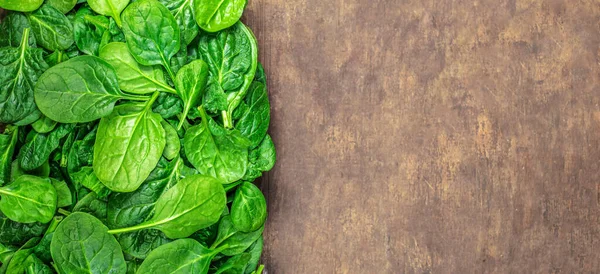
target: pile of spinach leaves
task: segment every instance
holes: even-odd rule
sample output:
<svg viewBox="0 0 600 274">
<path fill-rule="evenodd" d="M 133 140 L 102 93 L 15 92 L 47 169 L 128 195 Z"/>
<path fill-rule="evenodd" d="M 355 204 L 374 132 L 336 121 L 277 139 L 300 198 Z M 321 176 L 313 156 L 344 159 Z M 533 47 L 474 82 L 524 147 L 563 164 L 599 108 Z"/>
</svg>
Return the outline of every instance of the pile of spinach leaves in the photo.
<svg viewBox="0 0 600 274">
<path fill-rule="evenodd" d="M 270 109 L 264 70 L 258 62 L 257 42 L 251 30 L 240 21 L 247 0 L 22 0 L 0 0 L 0 8 L 8 11 L 0 27 L 0 273 L 263 273 L 259 263 L 263 247 L 263 233 L 267 212 L 265 197 L 253 182 L 275 164 L 275 147 L 269 135 Z"/>
</svg>

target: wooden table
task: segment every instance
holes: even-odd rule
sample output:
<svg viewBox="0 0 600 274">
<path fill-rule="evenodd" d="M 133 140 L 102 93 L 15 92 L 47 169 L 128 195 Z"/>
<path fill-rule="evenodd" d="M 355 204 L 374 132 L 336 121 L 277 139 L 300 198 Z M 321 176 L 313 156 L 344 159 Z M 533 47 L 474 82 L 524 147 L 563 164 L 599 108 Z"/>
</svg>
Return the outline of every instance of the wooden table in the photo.
<svg viewBox="0 0 600 274">
<path fill-rule="evenodd" d="M 264 260 L 270 273 L 598 273 L 600 269 L 600 3 L 596 0 L 493 0 L 477 1 L 425 0 L 251 0 L 243 20 L 254 30 L 260 45 L 260 58 L 266 68 L 272 105 L 272 133 L 278 149 L 278 163 L 262 184 L 268 196 L 269 210 Z"/>
</svg>

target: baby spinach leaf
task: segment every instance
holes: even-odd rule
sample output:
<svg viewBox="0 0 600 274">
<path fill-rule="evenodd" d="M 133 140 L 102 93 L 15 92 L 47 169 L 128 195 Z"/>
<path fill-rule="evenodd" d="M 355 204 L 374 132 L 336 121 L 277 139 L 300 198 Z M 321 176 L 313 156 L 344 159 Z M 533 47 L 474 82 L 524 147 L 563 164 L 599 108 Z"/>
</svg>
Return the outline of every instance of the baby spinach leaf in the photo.
<svg viewBox="0 0 600 274">
<path fill-rule="evenodd" d="M 107 43 L 111 36 L 109 29 L 109 19 L 100 15 L 95 15 L 89 7 L 82 7 L 77 12 L 73 21 L 74 33 L 74 39 L 78 49 L 86 54 L 98 56 L 100 49 Z"/>
<path fill-rule="evenodd" d="M 112 113 L 115 103 L 121 99 L 137 99 L 120 91 L 114 69 L 105 61 L 95 56 L 80 56 L 59 64 L 46 71 L 40 78 L 35 88 L 35 100 L 42 113 L 51 119 L 61 123 L 74 123 L 89 122 L 100 118 Z"/>
<path fill-rule="evenodd" d="M 39 222 L 29 223 L 23 223 L 14 221 L 9 219 L 4 214 L 0 213 L 0 243 L 10 245 L 21 245 L 32 238 L 38 237 L 43 234 L 46 229 L 47 224 L 43 224 Z"/>
<path fill-rule="evenodd" d="M 121 20 L 121 12 L 126 8 L 129 3 L 129 0 L 87 0 L 87 2 L 94 11 L 100 14 L 107 16 L 111 16 L 116 22 L 119 27 L 122 25 Z"/>
<path fill-rule="evenodd" d="M 178 94 L 184 103 L 184 106 L 178 127 L 178 129 L 181 129 L 190 109 L 199 105 L 207 82 L 208 74 L 208 68 L 205 62 L 201 60 L 196 60 L 182 67 L 177 73 L 175 80 L 175 84 Z"/>
<path fill-rule="evenodd" d="M 232 256 L 240 254 L 250 247 L 262 234 L 264 226 L 257 230 L 252 232 L 246 233 L 237 230 L 233 224 L 232 220 L 230 215 L 226 215 L 222 217 L 219 227 L 218 235 L 216 240 L 210 248 L 226 247 L 221 253 L 227 256 Z"/>
<path fill-rule="evenodd" d="M 73 208 L 73 212 L 82 212 L 87 213 L 95 217 L 100 220 L 104 223 L 106 221 L 107 213 L 107 204 L 106 200 L 102 199 L 95 193 L 91 192 L 84 196 L 77 202 Z"/>
<path fill-rule="evenodd" d="M 141 265 L 137 272 L 138 274 L 147 273 L 158 273 L 185 274 L 189 273 L 204 274 L 208 273 L 210 263 L 213 257 L 218 254 L 218 250 L 211 250 L 204 247 L 199 243 L 191 239 L 181 239 L 162 245 L 151 252 Z"/>
<path fill-rule="evenodd" d="M 19 47 L 21 42 L 23 33 L 25 28 L 31 29 L 31 26 L 27 18 L 23 13 L 17 12 L 9 12 L 4 19 L 1 20 L 0 27 L 0 47 Z M 34 34 L 32 32 L 28 32 L 29 37 L 28 42 L 30 47 L 36 47 L 35 38 Z"/>
<path fill-rule="evenodd" d="M 127 233 L 121 234 L 117 237 L 120 244 L 122 248 L 123 252 L 133 257 L 140 259 L 145 259 L 149 254 L 153 250 L 159 247 L 172 241 L 164 235 L 164 233 L 158 230 L 152 229 L 145 229 Z"/>
<path fill-rule="evenodd" d="M 55 8 L 59 11 L 64 14 L 66 14 L 74 8 L 77 2 L 77 0 L 46 0 L 46 4 L 47 4 Z"/>
<path fill-rule="evenodd" d="M 187 237 L 196 231 L 209 226 L 217 222 L 222 212 L 226 205 L 226 199 L 225 192 L 219 180 L 213 178 L 200 175 L 193 175 L 183 179 L 178 183 L 160 196 L 155 205 L 155 213 L 151 219 L 139 225 L 131 227 L 111 230 L 112 234 L 128 232 L 149 228 L 161 230 L 168 238 L 182 238 Z"/>
<path fill-rule="evenodd" d="M 102 183 L 112 191 L 121 192 L 131 192 L 136 190 L 147 178 L 160 159 L 166 143 L 165 131 L 161 124 L 162 118 L 151 111 L 150 106 L 153 100 L 147 106 L 139 105 L 123 105 L 116 107 L 114 113 L 101 119 L 99 126 L 94 151 L 94 160 L 93 165 L 95 174 Z"/>
<path fill-rule="evenodd" d="M 11 177 L 10 181 L 14 181 L 15 180 L 19 177 L 23 175 L 32 175 L 40 177 L 45 178 L 49 177 L 50 171 L 50 169 L 49 162 L 45 162 L 39 167 L 35 169 L 28 171 L 23 170 L 20 166 L 18 161 L 20 160 L 16 159 L 12 162 L 11 167 Z"/>
<path fill-rule="evenodd" d="M 36 113 L 39 117 L 39 112 L 33 99 L 34 86 L 40 76 L 48 67 L 42 57 L 42 50 L 30 47 L 28 41 L 29 33 L 29 29 L 25 29 L 23 33 L 21 44 L 19 48 L 8 47 L 0 48 L 0 123 L 13 123 L 21 121 Z M 34 118 L 29 122 L 34 122 L 38 118 Z"/>
<path fill-rule="evenodd" d="M 4 134 L 0 134 L 0 186 L 1 186 L 9 182 L 10 176 L 10 167 L 15 148 L 17 141 L 19 127 L 8 127 Z"/>
<path fill-rule="evenodd" d="M 261 63 L 257 63 L 257 69 L 255 75 L 254 81 L 257 82 L 259 82 L 265 85 L 266 87 L 267 83 L 266 75 L 264 69 L 264 68 Z"/>
<path fill-rule="evenodd" d="M 265 198 L 260 189 L 253 184 L 248 182 L 244 182 L 237 188 L 231 208 L 231 219 L 236 229 L 242 232 L 249 232 L 254 231 L 263 226 L 267 216 L 267 207 Z"/>
<path fill-rule="evenodd" d="M 38 133 L 47 133 L 51 131 L 56 127 L 57 123 L 58 122 L 54 121 L 43 115 L 41 115 L 40 119 L 38 119 L 35 123 L 31 124 L 34 130 Z"/>
<path fill-rule="evenodd" d="M 165 119 L 168 119 L 173 117 L 181 112 L 183 108 L 183 104 L 181 99 L 177 96 L 173 94 L 165 93 L 161 93 L 157 99 L 153 106 L 153 111 L 158 114 Z"/>
<path fill-rule="evenodd" d="M 261 142 L 259 146 L 251 150 L 249 156 L 249 164 L 248 169 L 243 179 L 251 181 L 261 176 L 263 172 L 268 171 L 272 169 L 275 163 L 276 159 L 276 152 L 273 141 L 269 135 L 266 135 L 262 142 Z"/>
<path fill-rule="evenodd" d="M 65 52 L 61 51 L 54 51 L 54 52 L 44 57 L 45 62 L 47 63 L 49 67 L 52 67 L 60 63 L 69 59 L 68 55 Z"/>
<path fill-rule="evenodd" d="M 252 258 L 251 254 L 247 253 L 243 253 L 234 256 L 230 258 L 221 266 L 217 270 L 214 274 L 234 274 L 245 273 L 245 271 L 249 262 Z"/>
<path fill-rule="evenodd" d="M 238 130 L 227 130 L 218 125 L 204 114 L 201 124 L 192 127 L 187 130 L 184 137 L 184 149 L 187 157 L 191 164 L 198 170 L 200 174 L 211 176 L 220 179 L 225 184 L 234 182 L 242 178 L 246 172 L 248 161 L 248 141 L 243 138 Z"/>
<path fill-rule="evenodd" d="M 211 32 L 216 32 L 228 28 L 238 22 L 242 15 L 248 0 L 197 0 L 193 2 L 195 19 L 200 27 L 206 31 Z"/>
<path fill-rule="evenodd" d="M 0 8 L 4 9 L 9 10 L 24 12 L 28 12 L 33 11 L 37 9 L 42 5 L 43 1 L 44 0 L 0 0 Z"/>
<path fill-rule="evenodd" d="M 51 245 L 51 253 L 58 270 L 62 273 L 126 273 L 126 264 L 118 243 L 114 237 L 107 233 L 108 229 L 102 222 L 87 213 L 75 212 L 66 217 L 58 226 L 54 234 Z"/>
<path fill-rule="evenodd" d="M 182 42 L 185 46 L 186 45 L 190 44 L 198 34 L 199 28 L 194 19 L 193 11 L 192 6 L 192 0 L 159 0 L 173 15 L 180 29 Z"/>
<path fill-rule="evenodd" d="M 170 67 L 170 59 L 180 50 L 180 30 L 174 17 L 164 5 L 155 0 L 141 0 L 133 3 L 128 6 L 123 13 L 123 29 L 129 50 L 135 59 L 142 65 L 149 66 L 162 64 L 169 74 L 172 79 L 176 78 Z"/>
<path fill-rule="evenodd" d="M 173 126 L 167 122 L 163 120 L 161 124 L 165 130 L 166 136 L 166 143 L 165 148 L 163 152 L 163 157 L 169 160 L 171 160 L 178 156 L 180 151 L 181 143 L 179 136 L 177 132 Z"/>
<path fill-rule="evenodd" d="M 120 88 L 125 91 L 136 94 L 145 94 L 160 91 L 176 93 L 175 90 L 166 84 L 163 71 L 159 66 L 145 66 L 138 64 L 130 53 L 126 43 L 114 42 L 103 47 L 100 53 L 100 57 L 105 60 L 115 68 Z"/>
<path fill-rule="evenodd" d="M 251 148 L 257 147 L 263 140 L 267 132 L 270 121 L 270 105 L 265 85 L 255 81 L 251 86 L 245 98 L 245 102 L 248 107 L 245 112 L 242 113 L 240 118 L 235 125 L 236 129 L 240 130 L 241 134 L 249 139 L 251 143 Z"/>
<path fill-rule="evenodd" d="M 22 248 L 15 253 L 12 258 L 7 265 L 6 272 L 7 273 L 52 273 L 49 267 L 42 262 L 33 252 L 33 249 L 29 248 Z"/>
<path fill-rule="evenodd" d="M 250 274 L 255 270 L 256 270 L 259 264 L 261 256 L 263 249 L 264 240 L 262 234 L 245 252 L 249 253 L 251 256 L 246 268 L 245 274 Z"/>
<path fill-rule="evenodd" d="M 6 246 L 2 244 L 0 244 L 0 263 L 5 264 L 7 264 L 12 256 L 13 256 L 15 252 L 15 248 L 10 246 Z"/>
<path fill-rule="evenodd" d="M 184 162 L 179 158 L 169 162 L 165 158 L 161 158 L 156 167 L 142 185 L 136 191 L 125 193 L 112 193 L 109 198 L 108 207 L 108 224 L 110 228 L 120 228 L 137 225 L 147 220 L 154 210 L 155 203 L 164 192 L 176 184 L 180 178 L 180 173 Z"/>
<path fill-rule="evenodd" d="M 57 180 L 53 178 L 50 178 L 52 185 L 55 189 L 57 196 L 57 208 L 71 206 L 73 202 L 72 199 L 72 194 L 66 182 Z"/>
<path fill-rule="evenodd" d="M 86 166 L 74 173 L 70 175 L 72 179 L 75 184 L 79 184 L 84 187 L 90 190 L 96 194 L 98 198 L 103 199 L 107 197 L 111 192 L 110 190 L 103 185 L 93 172 L 93 167 Z"/>
<path fill-rule="evenodd" d="M 20 167 L 28 171 L 35 169 L 47 162 L 52 152 L 57 149 L 60 144 L 60 140 L 72 131 L 75 125 L 73 124 L 59 124 L 57 128 L 48 133 L 39 133 L 32 131 L 28 134 L 26 142 L 22 147 L 18 156 Z"/>
<path fill-rule="evenodd" d="M 51 51 L 64 50 L 68 49 L 73 43 L 73 26 L 66 16 L 60 11 L 50 5 L 46 4 L 32 13 L 28 14 L 28 18 L 32 28 L 32 30 L 36 37 L 37 44 Z"/>
<path fill-rule="evenodd" d="M 10 219 L 18 222 L 27 223 L 39 222 L 46 223 L 52 219 L 56 210 L 57 198 L 56 191 L 48 179 L 43 179 L 35 176 L 27 175 L 22 175 L 16 179 L 13 183 L 0 188 L 0 210 Z"/>
<path fill-rule="evenodd" d="M 224 124 L 226 128 L 232 128 L 233 126 L 231 119 L 233 112 L 237 107 L 245 96 L 254 78 L 257 65 L 257 56 L 258 52 L 256 40 L 250 30 L 240 22 L 230 28 L 214 34 L 201 36 L 198 49 L 203 60 L 208 64 L 209 70 L 209 81 L 204 101 L 204 105 L 207 110 L 214 112 L 222 110 L 226 111 L 223 116 Z"/>
</svg>

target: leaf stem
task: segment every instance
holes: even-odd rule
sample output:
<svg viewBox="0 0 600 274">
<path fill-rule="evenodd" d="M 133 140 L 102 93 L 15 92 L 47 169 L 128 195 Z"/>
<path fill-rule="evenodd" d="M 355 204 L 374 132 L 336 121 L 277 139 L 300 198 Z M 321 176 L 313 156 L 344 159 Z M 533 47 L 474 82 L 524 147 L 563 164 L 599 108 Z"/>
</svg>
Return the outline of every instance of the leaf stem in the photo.
<svg viewBox="0 0 600 274">
<path fill-rule="evenodd" d="M 231 129 L 233 128 L 233 124 L 230 113 L 227 111 L 223 110 L 222 113 L 223 123 L 225 128 L 227 129 Z"/>
<path fill-rule="evenodd" d="M 207 126 L 208 126 L 208 116 L 205 110 L 202 105 L 197 108 L 199 110 L 202 122 L 201 120 L 201 122 Z"/>
<path fill-rule="evenodd" d="M 154 226 L 153 224 L 145 224 L 143 223 L 135 226 L 122 228 L 109 230 L 108 231 L 109 234 L 119 234 L 128 232 L 132 232 L 147 228 L 150 228 Z"/>
<path fill-rule="evenodd" d="M 19 46 L 23 47 L 27 45 L 29 37 L 30 29 L 31 28 L 27 28 L 23 29 L 23 31 L 21 45 Z"/>
<path fill-rule="evenodd" d="M 155 91 L 157 92 L 154 92 L 152 96 L 148 102 L 146 103 L 145 110 L 146 111 L 151 108 L 153 104 L 156 100 L 160 93 L 161 92 Z"/>
<path fill-rule="evenodd" d="M 57 210 L 57 212 L 66 216 L 70 215 L 72 213 L 66 210 L 61 208 L 60 208 Z"/>
<path fill-rule="evenodd" d="M 135 101 L 143 101 L 143 102 L 147 101 L 152 98 L 148 96 L 144 96 L 136 95 L 126 94 L 126 96 L 122 97 L 125 99 Z"/>
</svg>

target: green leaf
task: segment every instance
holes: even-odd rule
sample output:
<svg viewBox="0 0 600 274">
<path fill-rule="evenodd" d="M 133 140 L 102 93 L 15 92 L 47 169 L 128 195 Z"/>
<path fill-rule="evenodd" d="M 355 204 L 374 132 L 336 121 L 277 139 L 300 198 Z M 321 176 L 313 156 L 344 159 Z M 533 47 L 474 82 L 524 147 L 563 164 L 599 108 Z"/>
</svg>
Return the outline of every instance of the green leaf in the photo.
<svg viewBox="0 0 600 274">
<path fill-rule="evenodd" d="M 32 13 L 27 15 L 32 28 L 32 30 L 36 37 L 37 44 L 51 51 L 66 50 L 73 44 L 73 26 L 66 16 L 60 11 L 49 5 L 44 5 Z"/>
<path fill-rule="evenodd" d="M 261 256 L 263 250 L 264 240 L 262 234 L 245 252 L 249 253 L 251 256 L 251 258 L 248 263 L 246 269 L 245 274 L 250 274 L 255 270 L 256 270 L 259 264 Z"/>
<path fill-rule="evenodd" d="M 253 184 L 248 182 L 244 182 L 237 188 L 231 208 L 231 219 L 236 229 L 242 232 L 249 232 L 257 230 L 263 226 L 267 216 L 267 207 L 265 198 L 260 189 Z"/>
<path fill-rule="evenodd" d="M 194 19 L 193 11 L 192 6 L 192 0 L 159 0 L 173 15 L 181 32 L 181 37 L 183 44 L 187 45 L 191 43 L 198 34 L 199 28 Z"/>
<path fill-rule="evenodd" d="M 39 133 L 32 131 L 28 134 L 26 142 L 22 147 L 18 156 L 20 167 L 28 171 L 36 169 L 48 161 L 51 153 L 59 147 L 61 139 L 68 135 L 73 129 L 75 125 L 73 124 L 61 124 L 49 133 Z"/>
<path fill-rule="evenodd" d="M 247 0 L 197 0 L 193 2 L 195 19 L 200 27 L 206 31 L 211 32 L 216 32 L 228 28 L 236 23 L 241 17 L 247 3 Z"/>
<path fill-rule="evenodd" d="M 26 174 L 31 175 L 38 176 L 44 178 L 49 177 L 50 171 L 49 161 L 44 163 L 39 167 L 33 170 L 27 171 L 24 170 L 20 167 L 18 158 L 16 159 L 12 162 L 11 167 L 11 176 L 10 174 L 11 179 L 8 181 L 13 181 L 17 179 L 19 177 Z"/>
<path fill-rule="evenodd" d="M 120 244 L 122 248 L 123 252 L 133 257 L 140 259 L 144 259 L 154 250 L 159 247 L 172 241 L 166 237 L 164 233 L 158 230 L 152 229 L 145 229 L 127 233 L 121 234 L 117 237 Z"/>
<path fill-rule="evenodd" d="M 159 197 L 155 205 L 155 213 L 151 219 L 139 225 L 131 227 L 111 230 L 111 234 L 129 232 L 149 228 L 161 230 L 168 237 L 172 239 L 188 237 L 194 232 L 211 225 L 217 222 L 222 212 L 226 205 L 226 198 L 225 193 L 220 181 L 213 178 L 200 175 L 193 175 L 183 179 L 169 190 Z"/>
<path fill-rule="evenodd" d="M 22 223 L 11 220 L 2 214 L 0 212 L 0 243 L 11 245 L 15 245 L 19 246 L 23 244 L 27 241 L 31 239 L 39 236 L 43 234 L 46 229 L 47 224 L 43 224 L 39 222 L 29 223 Z"/>
<path fill-rule="evenodd" d="M 97 194 L 97 197 L 101 199 L 105 198 L 112 192 L 103 185 L 93 172 L 93 167 L 86 166 L 74 173 L 70 175 L 74 183 L 79 184 Z"/>
<path fill-rule="evenodd" d="M 126 273 L 126 264 L 118 243 L 113 236 L 107 233 L 108 229 L 102 222 L 87 213 L 75 212 L 66 217 L 58 226 L 54 234 L 51 245 L 51 253 L 58 270 L 62 273 Z"/>
<path fill-rule="evenodd" d="M 252 258 L 251 254 L 247 253 L 243 253 L 234 256 L 230 258 L 221 266 L 217 270 L 214 274 L 236 274 L 245 273 L 246 268 L 249 262 Z"/>
<path fill-rule="evenodd" d="M 46 223 L 52 219 L 56 210 L 57 199 L 57 195 L 56 191 L 48 179 L 43 179 L 35 176 L 27 175 L 22 175 L 9 185 L 0 188 L 0 210 L 10 219 L 18 222 L 27 223 L 39 222 Z"/>
<path fill-rule="evenodd" d="M 175 77 L 170 68 L 170 59 L 180 50 L 180 30 L 174 17 L 165 6 L 155 0 L 141 0 L 133 3 L 127 7 L 123 13 L 123 29 L 129 50 L 135 59 L 142 65 L 149 66 L 162 64 L 167 70 L 171 78 Z"/>
<path fill-rule="evenodd" d="M 264 68 L 261 63 L 257 63 L 257 67 L 254 80 L 255 82 L 259 82 L 265 85 L 266 87 L 267 83 L 266 75 L 264 69 Z"/>
<path fill-rule="evenodd" d="M 1 186 L 9 182 L 10 178 L 10 167 L 15 147 L 17 140 L 19 128 L 17 127 L 9 127 L 5 133 L 6 134 L 0 134 L 0 186 Z"/>
<path fill-rule="evenodd" d="M 261 236 L 264 229 L 264 226 L 257 230 L 252 232 L 247 233 L 237 230 L 233 224 L 232 220 L 230 215 L 224 215 L 219 224 L 219 228 L 218 235 L 216 240 L 213 244 L 211 248 L 226 247 L 221 253 L 227 256 L 232 256 L 240 254 L 246 250 Z"/>
<path fill-rule="evenodd" d="M 23 33 L 25 28 L 31 29 L 31 26 L 27 18 L 23 13 L 17 12 L 10 12 L 1 20 L 0 27 L 0 47 L 19 47 L 21 42 Z M 35 38 L 34 34 L 30 31 L 29 34 L 28 43 L 30 47 L 36 47 Z"/>
<path fill-rule="evenodd" d="M 109 27 L 109 19 L 100 15 L 95 15 L 89 7 L 83 7 L 78 9 L 73 22 L 75 42 L 79 50 L 89 55 L 93 55 L 98 56 L 100 48 L 102 47 L 106 35 L 110 36 Z"/>
<path fill-rule="evenodd" d="M 199 105 L 208 79 L 208 68 L 206 63 L 201 60 L 195 60 L 181 68 L 177 73 L 175 81 L 175 85 L 179 96 L 184 101 L 184 106 L 178 127 L 179 130 L 184 122 L 190 109 Z"/>
<path fill-rule="evenodd" d="M 204 35 L 200 37 L 198 50 L 203 60 L 208 64 L 209 70 L 209 77 L 208 86 L 204 100 L 204 105 L 206 109 L 212 112 L 216 112 L 222 110 L 226 111 L 224 121 L 226 128 L 232 128 L 231 119 L 233 112 L 244 98 L 254 78 L 257 66 L 258 47 L 254 36 L 250 30 L 240 22 L 239 22 L 232 27 L 212 35 Z"/>
<path fill-rule="evenodd" d="M 207 274 L 212 259 L 218 252 L 218 250 L 211 250 L 204 247 L 199 243 L 191 239 L 180 239 L 164 245 L 163 245 L 152 251 L 139 268 L 137 274 L 152 273 L 160 273 L 183 274 L 193 273 L 198 274 Z"/>
<path fill-rule="evenodd" d="M 105 222 L 107 214 L 107 202 L 99 197 L 96 193 L 92 192 L 86 195 L 77 202 L 73 208 L 73 212 L 82 212 L 90 214 L 102 221 Z"/>
<path fill-rule="evenodd" d="M 31 124 L 34 130 L 38 133 L 47 133 L 51 131 L 56 127 L 57 123 L 58 122 L 54 121 L 43 115 L 41 115 L 40 119 L 35 122 Z"/>
<path fill-rule="evenodd" d="M 161 124 L 165 130 L 166 136 L 166 143 L 165 148 L 163 152 L 163 157 L 169 160 L 171 160 L 178 156 L 180 151 L 181 143 L 179 136 L 177 132 L 173 126 L 167 122 L 163 120 Z"/>
<path fill-rule="evenodd" d="M 116 22 L 119 27 L 121 26 L 121 13 L 129 3 L 129 0 L 88 0 L 87 2 L 93 10 L 99 14 L 107 16 L 111 16 Z"/>
<path fill-rule="evenodd" d="M 158 114 L 165 119 L 169 119 L 182 112 L 183 108 L 183 104 L 181 99 L 177 96 L 173 94 L 161 93 L 158 97 L 156 101 L 153 106 L 153 111 Z"/>
<path fill-rule="evenodd" d="M 227 130 L 215 123 L 212 119 L 203 117 L 202 123 L 188 129 L 184 137 L 184 150 L 189 161 L 201 174 L 211 176 L 220 179 L 225 184 L 234 182 L 242 178 L 246 171 L 248 163 L 248 144 L 237 130 Z"/>
<path fill-rule="evenodd" d="M 89 122 L 111 114 L 115 104 L 119 99 L 130 99 L 130 97 L 120 91 L 114 69 L 105 61 L 95 56 L 80 56 L 59 64 L 46 71 L 40 78 L 35 88 L 35 100 L 42 113 L 51 119 L 61 123 L 76 123 Z"/>
<path fill-rule="evenodd" d="M 40 76 L 48 67 L 42 57 L 42 50 L 30 47 L 28 41 L 29 34 L 29 29 L 25 29 L 22 41 L 19 48 L 8 47 L 0 48 L 0 123 L 15 123 L 28 118 L 28 116 L 36 114 L 39 118 L 39 112 L 33 99 L 34 86 Z M 37 120 L 37 117 L 33 117 L 30 122 Z"/>
<path fill-rule="evenodd" d="M 101 49 L 100 53 L 100 57 L 105 60 L 115 68 L 120 88 L 125 91 L 136 94 L 143 94 L 152 93 L 158 91 L 176 93 L 175 90 L 166 84 L 163 72 L 161 68 L 157 66 L 144 66 L 137 63 L 137 62 L 129 52 L 127 44 L 119 42 L 114 42 L 108 44 Z"/>
<path fill-rule="evenodd" d="M 240 118 L 235 125 L 236 129 L 240 130 L 241 134 L 250 140 L 251 144 L 251 148 L 257 147 L 262 142 L 266 135 L 270 121 L 270 105 L 265 85 L 255 81 L 251 86 L 245 98 L 245 102 L 248 107 L 245 112 L 243 112 Z"/>
<path fill-rule="evenodd" d="M 52 67 L 56 65 L 69 59 L 69 57 L 65 52 L 61 51 L 54 51 L 54 52 L 44 57 L 45 62 L 50 66 L 48 67 Z"/>
<path fill-rule="evenodd" d="M 74 8 L 77 3 L 77 0 L 46 0 L 46 4 L 47 4 L 55 8 L 64 14 L 66 14 Z"/>
<path fill-rule="evenodd" d="M 67 182 L 57 180 L 53 178 L 50 178 L 53 187 L 55 188 L 57 196 L 57 208 L 70 206 L 73 204 L 72 195 L 71 191 L 66 183 Z"/>
<path fill-rule="evenodd" d="M 95 174 L 102 183 L 112 191 L 121 192 L 128 192 L 135 191 L 147 178 L 160 159 L 166 143 L 165 131 L 161 124 L 162 118 L 150 110 L 148 106 L 132 105 L 122 105 L 115 108 L 114 113 L 104 118 L 100 122 L 94 150 L 94 160 L 93 165 Z"/>
<path fill-rule="evenodd" d="M 44 0 L 0 0 L 0 8 L 4 9 L 9 10 L 24 12 L 28 12 L 33 11 L 37 9 L 42 5 L 43 1 Z"/>
<path fill-rule="evenodd" d="M 274 144 L 270 136 L 266 135 L 262 142 L 261 142 L 259 146 L 251 150 L 249 156 L 249 164 L 248 169 L 243 179 L 251 181 L 261 176 L 263 172 L 268 171 L 272 169 L 275 163 L 276 159 L 276 152 Z"/>
</svg>

